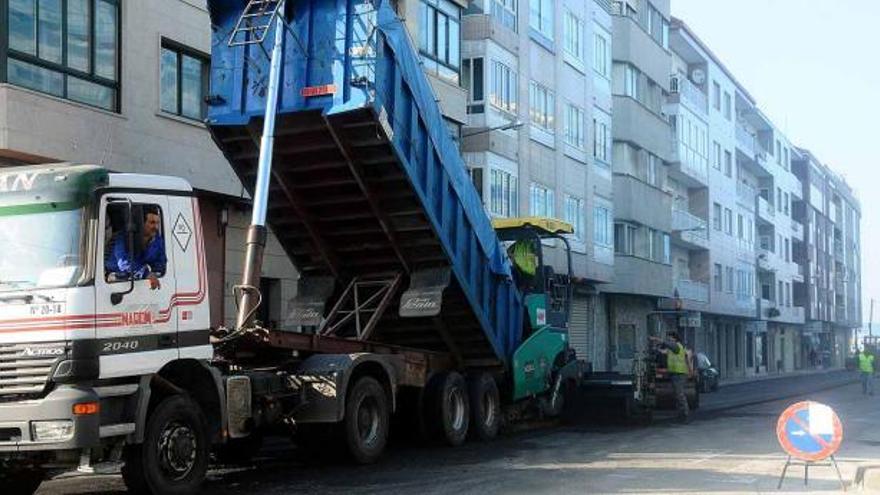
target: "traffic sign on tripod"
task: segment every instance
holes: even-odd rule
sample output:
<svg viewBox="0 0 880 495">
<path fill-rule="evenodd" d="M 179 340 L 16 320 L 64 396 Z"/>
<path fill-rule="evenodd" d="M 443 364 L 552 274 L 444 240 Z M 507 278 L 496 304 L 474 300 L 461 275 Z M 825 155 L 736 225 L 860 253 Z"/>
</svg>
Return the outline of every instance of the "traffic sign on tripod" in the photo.
<svg viewBox="0 0 880 495">
<path fill-rule="evenodd" d="M 779 483 L 780 488 L 785 476 L 788 466 L 792 464 L 792 458 L 803 462 L 805 469 L 805 483 L 808 478 L 808 470 L 810 465 L 830 458 L 832 463 L 843 486 L 843 482 L 834 455 L 839 449 L 843 439 L 843 433 L 841 421 L 832 408 L 826 405 L 812 401 L 802 401 L 789 406 L 778 418 L 776 430 L 778 440 L 782 448 L 788 455 L 788 459 L 782 473 Z"/>
</svg>

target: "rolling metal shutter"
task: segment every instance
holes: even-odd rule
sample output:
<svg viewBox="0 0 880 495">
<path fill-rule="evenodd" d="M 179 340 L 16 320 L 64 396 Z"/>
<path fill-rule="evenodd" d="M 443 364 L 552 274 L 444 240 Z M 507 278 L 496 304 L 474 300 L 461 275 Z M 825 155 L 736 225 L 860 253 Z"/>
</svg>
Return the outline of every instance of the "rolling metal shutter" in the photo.
<svg viewBox="0 0 880 495">
<path fill-rule="evenodd" d="M 590 326 L 590 301 L 588 296 L 575 294 L 572 300 L 570 324 L 569 329 L 570 341 L 571 347 L 575 350 L 577 358 L 580 360 L 592 361 L 592 338 Z"/>
</svg>

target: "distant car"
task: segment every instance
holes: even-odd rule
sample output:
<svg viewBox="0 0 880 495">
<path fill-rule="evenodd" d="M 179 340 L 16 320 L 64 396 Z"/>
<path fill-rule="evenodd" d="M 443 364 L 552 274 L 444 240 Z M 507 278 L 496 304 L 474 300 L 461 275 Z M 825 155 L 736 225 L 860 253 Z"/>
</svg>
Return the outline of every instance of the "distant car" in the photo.
<svg viewBox="0 0 880 495">
<path fill-rule="evenodd" d="M 699 376 L 698 383 L 700 392 L 706 393 L 714 391 L 719 388 L 719 380 L 720 372 L 712 364 L 708 357 L 703 353 L 697 353 L 696 358 L 697 371 Z"/>
</svg>

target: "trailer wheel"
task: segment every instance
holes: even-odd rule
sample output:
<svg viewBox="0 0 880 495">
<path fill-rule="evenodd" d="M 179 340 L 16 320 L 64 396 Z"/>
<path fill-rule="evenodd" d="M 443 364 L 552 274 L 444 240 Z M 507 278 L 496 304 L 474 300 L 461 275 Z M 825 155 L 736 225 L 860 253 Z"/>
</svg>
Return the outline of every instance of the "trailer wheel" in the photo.
<svg viewBox="0 0 880 495">
<path fill-rule="evenodd" d="M 439 434 L 439 438 L 449 446 L 458 446 L 464 443 L 469 427 L 470 411 L 467 388 L 464 378 L 455 371 L 436 375 L 430 382 L 428 394 L 428 416 L 429 422 Z"/>
<path fill-rule="evenodd" d="M 198 492 L 207 472 L 209 453 L 209 436 L 205 418 L 198 403 L 184 395 L 173 395 L 162 400 L 147 419 L 143 444 L 125 447 L 125 463 L 122 469 L 123 480 L 131 492 L 141 494 L 186 494 Z"/>
<path fill-rule="evenodd" d="M 21 470 L 4 474 L 0 474 L 0 484 L 3 488 L 5 493 L 12 495 L 32 495 L 40 486 L 44 478 L 44 472 L 36 470 Z"/>
<path fill-rule="evenodd" d="M 388 399 L 384 390 L 378 381 L 371 377 L 362 377 L 355 384 L 349 393 L 345 407 L 344 429 L 346 446 L 354 461 L 361 464 L 373 463 L 381 456 L 387 443 L 390 419 Z"/>
<path fill-rule="evenodd" d="M 499 430 L 501 417 L 500 396 L 495 379 L 489 374 L 484 372 L 474 375 L 468 382 L 469 401 L 471 416 L 471 426 L 470 431 L 473 438 L 483 441 L 493 440 L 497 435 Z"/>
</svg>

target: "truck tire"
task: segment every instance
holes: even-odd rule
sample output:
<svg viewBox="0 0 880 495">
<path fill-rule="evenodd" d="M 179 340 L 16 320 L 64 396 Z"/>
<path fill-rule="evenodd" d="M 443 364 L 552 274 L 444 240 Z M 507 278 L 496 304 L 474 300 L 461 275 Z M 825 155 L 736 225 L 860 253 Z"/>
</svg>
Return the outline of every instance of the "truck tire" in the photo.
<svg viewBox="0 0 880 495">
<path fill-rule="evenodd" d="M 469 430 L 473 438 L 482 441 L 488 441 L 494 439 L 497 435 L 499 430 L 501 417 L 500 396 L 495 380 L 489 373 L 481 372 L 471 377 L 468 382 L 469 401 L 471 416 Z"/>
<path fill-rule="evenodd" d="M 162 400 L 155 408 L 147 419 L 143 444 L 127 446 L 124 454 L 125 463 L 122 469 L 123 480 L 132 493 L 161 495 L 196 493 L 204 480 L 209 461 L 209 435 L 205 417 L 197 403 L 186 395 L 173 395 Z"/>
<path fill-rule="evenodd" d="M 383 387 L 376 379 L 367 376 L 359 379 L 349 391 L 345 406 L 345 416 L 343 420 L 343 427 L 345 443 L 348 451 L 354 461 L 361 464 L 367 464 L 375 462 L 382 454 L 386 446 L 389 432 L 390 416 L 389 400 Z"/>
<path fill-rule="evenodd" d="M 44 478 L 44 472 L 36 470 L 22 470 L 4 474 L 0 474 L 0 486 L 7 495 L 32 495 L 40 486 Z"/>
<path fill-rule="evenodd" d="M 459 373 L 453 371 L 439 373 L 432 378 L 427 395 L 427 415 L 428 423 L 443 443 L 453 447 L 462 445 L 466 439 L 469 427 L 470 411 L 467 388 L 465 380 Z"/>
</svg>

